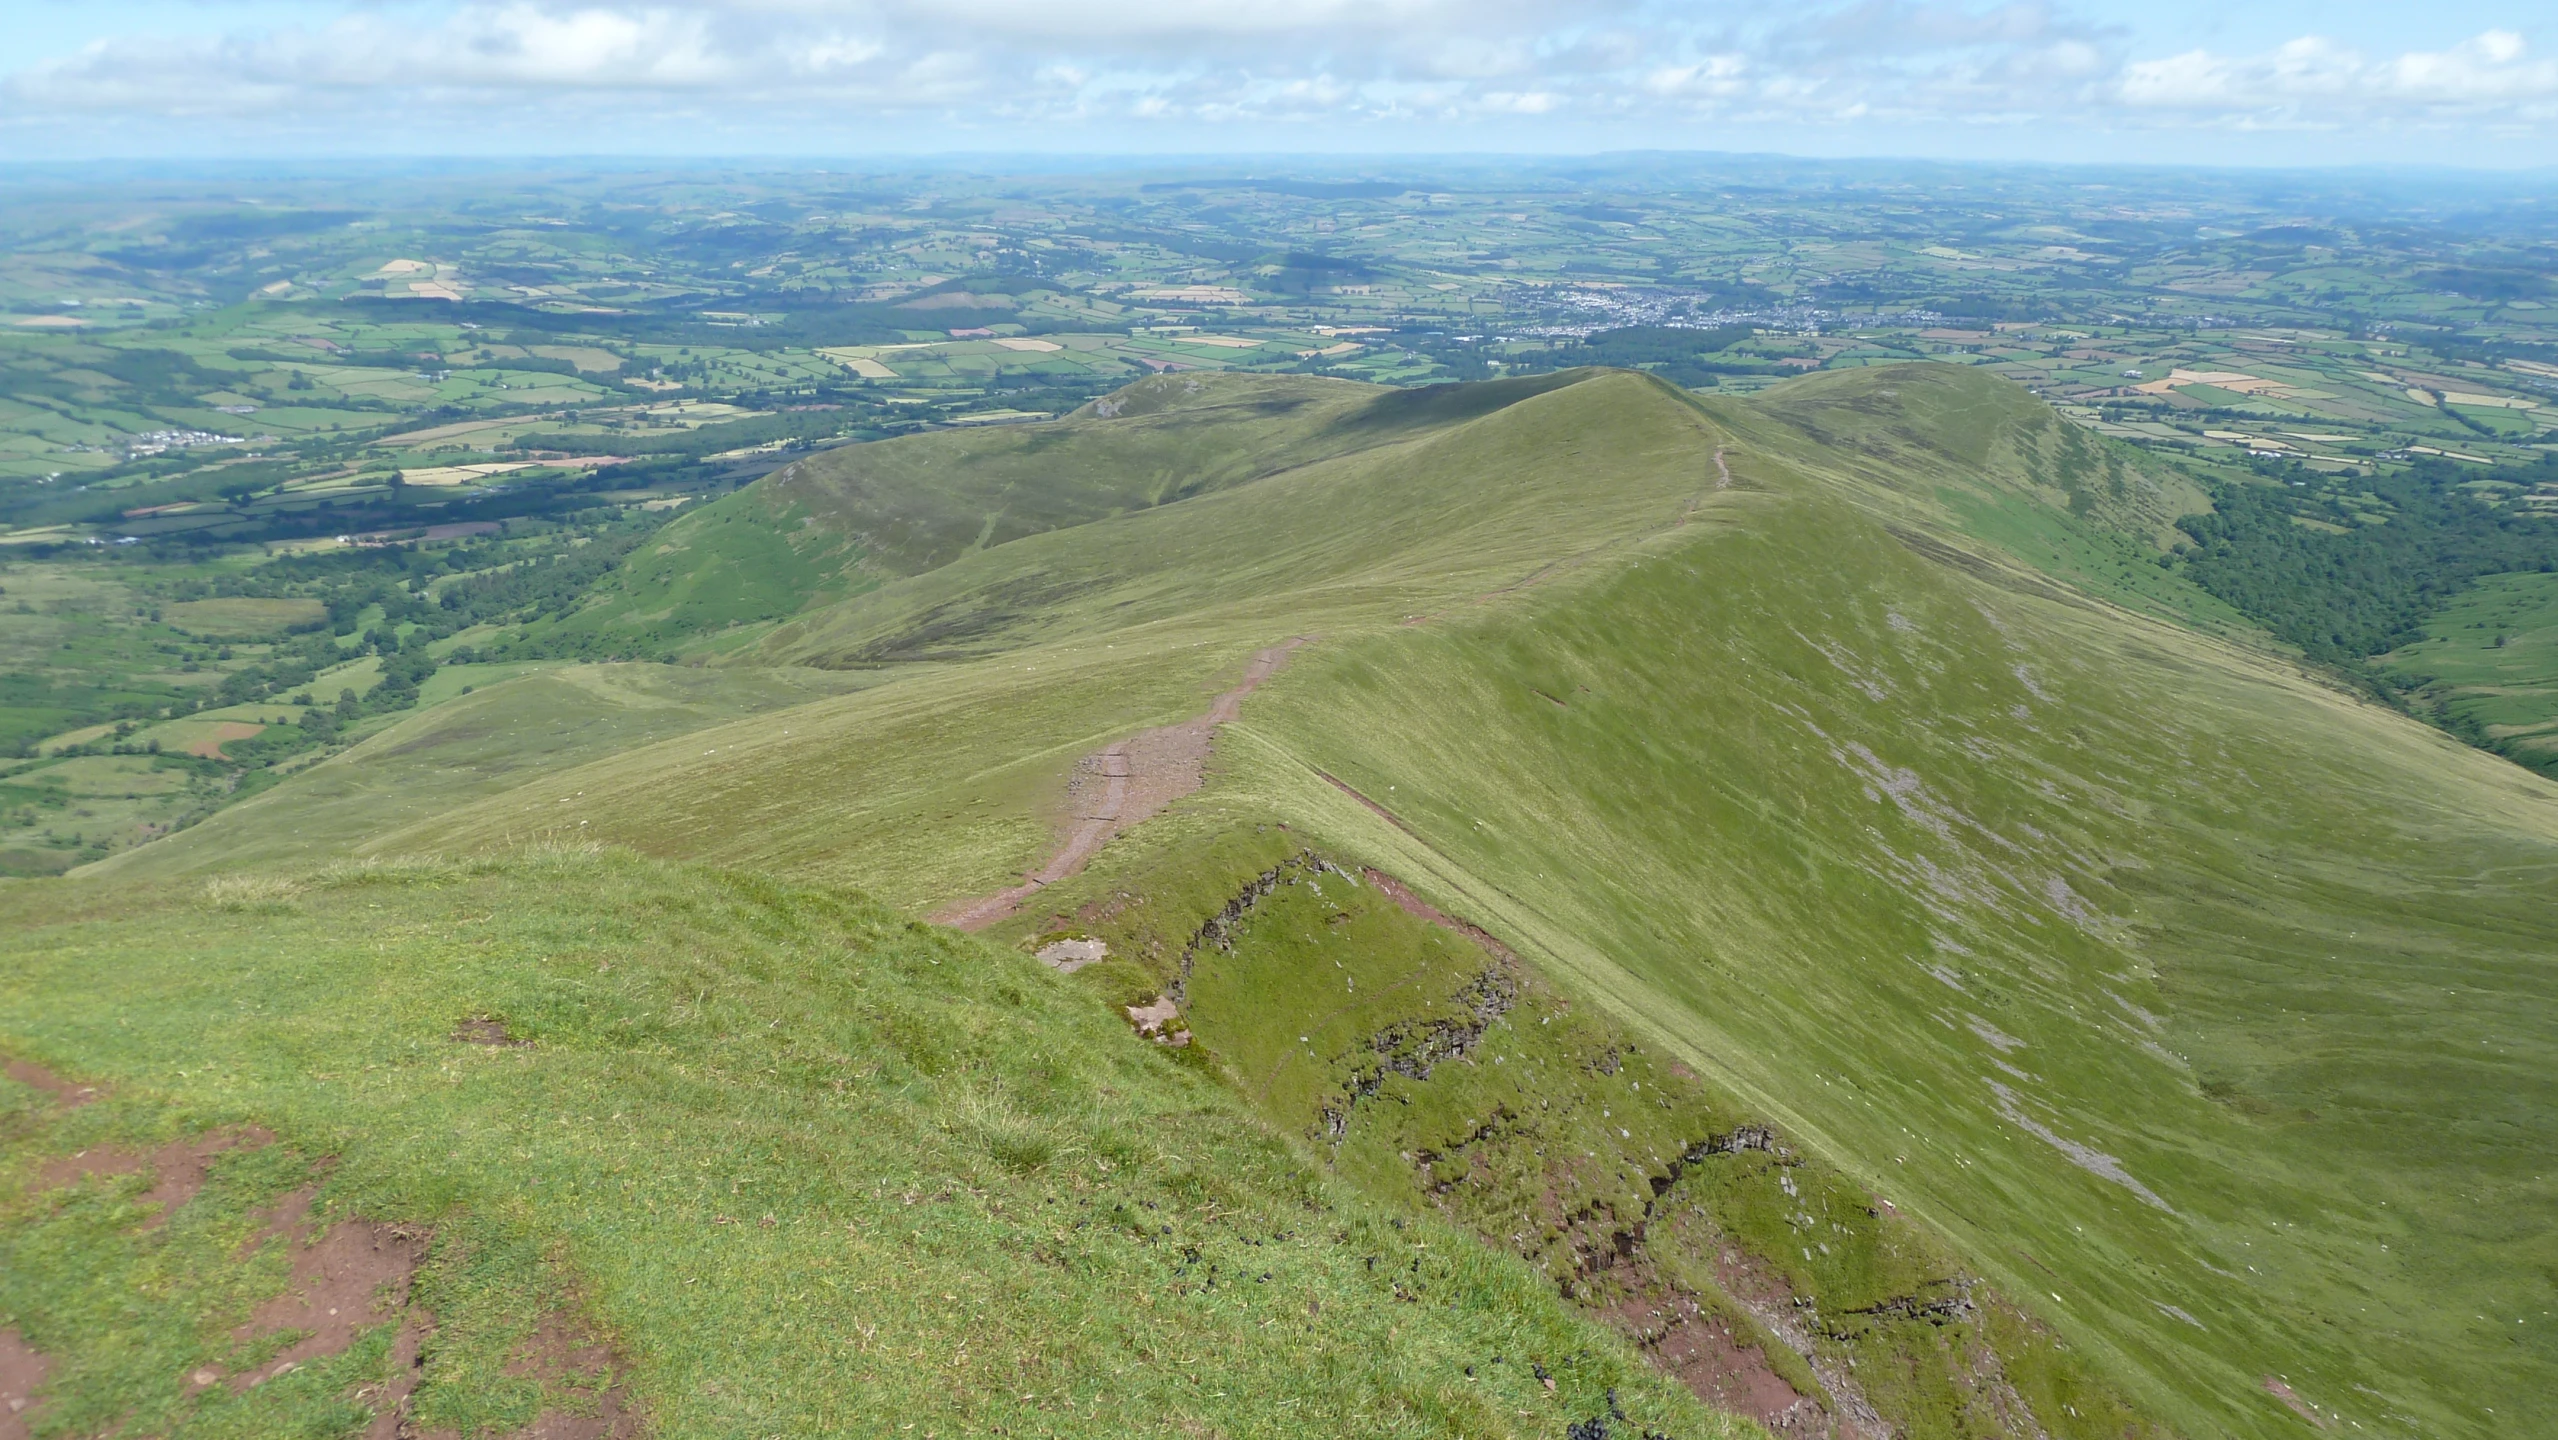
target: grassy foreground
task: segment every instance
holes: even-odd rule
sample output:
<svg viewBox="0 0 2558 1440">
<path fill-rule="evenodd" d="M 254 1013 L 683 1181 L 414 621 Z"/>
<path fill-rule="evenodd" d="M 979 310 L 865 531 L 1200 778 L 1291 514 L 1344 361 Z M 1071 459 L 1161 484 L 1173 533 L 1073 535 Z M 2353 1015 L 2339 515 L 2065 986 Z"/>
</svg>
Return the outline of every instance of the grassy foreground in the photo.
<svg viewBox="0 0 2558 1440">
<path fill-rule="evenodd" d="M 0 892 L 0 999 L 8 1054 L 100 1092 L 87 1104 L 12 1082 L 0 1120 L 0 1320 L 53 1365 L 32 1434 L 339 1435 L 361 1427 L 392 1381 L 402 1322 L 432 1316 L 404 1417 L 423 1430 L 512 1433 L 541 1417 L 633 1413 L 661 1434 L 1550 1434 L 1619 1406 L 1638 1429 L 1685 1437 L 1741 1434 L 1558 1304 L 1524 1266 L 1357 1199 L 1206 1079 L 1031 962 L 843 896 L 608 854 L 550 853 L 464 863 L 354 866 L 305 878 L 127 891 L 17 883 Z M 418 1314 L 378 1316 L 343 1350 L 242 1391 L 193 1376 L 248 1376 L 297 1337 L 241 1330 L 286 1285 L 293 1244 L 256 1240 L 278 1200 L 312 1184 L 325 1223 L 393 1222 L 431 1233 L 409 1291 Z M 203 1192 L 167 1215 L 143 1202 L 151 1173 L 63 1178 L 65 1157 L 255 1127 L 275 1139 L 215 1153 Z M 543 1377 L 524 1360 L 563 1328 L 604 1342 L 601 1368 Z"/>
</svg>

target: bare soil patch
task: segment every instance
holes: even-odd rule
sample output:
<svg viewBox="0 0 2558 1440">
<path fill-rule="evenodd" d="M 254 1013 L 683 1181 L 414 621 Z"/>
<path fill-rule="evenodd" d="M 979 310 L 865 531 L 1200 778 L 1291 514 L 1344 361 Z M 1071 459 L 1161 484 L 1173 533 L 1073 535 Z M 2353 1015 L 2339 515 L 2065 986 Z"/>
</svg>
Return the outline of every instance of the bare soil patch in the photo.
<svg viewBox="0 0 2558 1440">
<path fill-rule="evenodd" d="M 34 1393 L 41 1387 L 51 1367 L 51 1359 L 27 1344 L 16 1327 L 0 1329 L 0 1440 L 27 1440 L 31 1433 L 32 1413 L 39 1403 Z"/>
<path fill-rule="evenodd" d="M 1307 638 L 1299 637 L 1255 653 L 1238 685 L 1216 698 L 1206 713 L 1192 720 L 1148 730 L 1079 760 L 1068 786 L 1069 807 L 1080 818 L 1062 846 L 1022 884 L 980 899 L 959 902 L 932 915 L 932 921 L 975 932 L 1014 914 L 1027 899 L 1046 886 L 1079 873 L 1111 837 L 1150 818 L 1201 787 L 1217 728 L 1237 718 L 1243 699 L 1272 675 Z"/>
<path fill-rule="evenodd" d="M 248 1322 L 231 1333 L 235 1343 L 285 1331 L 303 1332 L 304 1337 L 250 1373 L 232 1377 L 231 1388 L 240 1392 L 287 1372 L 310 1359 L 342 1353 L 361 1331 L 397 1317 L 406 1307 L 411 1280 L 425 1253 L 429 1232 L 422 1227 L 399 1226 L 349 1219 L 321 1229 L 308 1213 L 317 1187 L 308 1185 L 282 1198 L 270 1210 L 267 1226 L 255 1244 L 282 1244 L 290 1249 L 291 1270 L 286 1292 L 257 1306 Z"/>
<path fill-rule="evenodd" d="M 1748 1416 L 1780 1437 L 1828 1435 L 1828 1418 L 1816 1401 L 1800 1394 L 1772 1369 L 1760 1345 L 1734 1335 L 1729 1321 L 1705 1309 L 1690 1295 L 1673 1292 L 1655 1302 L 1632 1295 L 1607 1310 L 1608 1318 L 1640 1345 L 1658 1366 L 1711 1406 Z"/>
<path fill-rule="evenodd" d="M 529 1426 L 511 1433 L 506 1440 L 633 1440 L 644 1430 L 621 1382 L 628 1365 L 570 1317 L 556 1311 L 546 1313 L 506 1366 L 507 1375 L 543 1381 L 547 1388 L 589 1393 L 592 1403 L 578 1407 L 580 1414 L 554 1409 L 542 1412 Z M 357 1396 L 374 1408 L 375 1418 L 365 1433 L 366 1440 L 462 1440 L 453 1430 L 419 1430 L 411 1413 L 411 1399 L 424 1370 L 423 1341 L 433 1328 L 432 1318 L 413 1310 L 393 1343 L 394 1376 L 390 1381 Z"/>
<path fill-rule="evenodd" d="M 423 1341 L 431 1326 L 414 1313 L 395 1338 L 392 1346 L 393 1378 L 383 1385 L 360 1390 L 355 1397 L 373 1407 L 376 1416 L 365 1431 L 365 1440 L 413 1440 L 416 1432 L 410 1418 L 409 1403 L 423 1371 Z"/>
<path fill-rule="evenodd" d="M 464 1020 L 452 1033 L 451 1038 L 457 1042 L 499 1048 L 515 1048 L 527 1046 L 532 1042 L 511 1035 L 504 1022 L 493 1017 L 482 1016 Z"/>
<path fill-rule="evenodd" d="M 1756 1257 L 1727 1242 L 1720 1246 L 1714 1258 L 1717 1281 L 1725 1292 L 1768 1332 L 1801 1355 L 1821 1385 L 1828 1389 L 1837 1414 L 1812 1406 L 1823 1427 L 1833 1426 L 1841 1440 L 1864 1440 L 1891 1435 L 1891 1430 L 1865 1398 L 1853 1375 L 1834 1360 L 1822 1357 L 1805 1325 L 1794 1292 L 1781 1276 Z M 1803 1433 L 1832 1433 L 1826 1429 Z"/>
<path fill-rule="evenodd" d="M 0 1066 L 10 1080 L 50 1094 L 63 1108 L 74 1108 L 89 1103 L 102 1093 L 99 1087 L 79 1085 L 63 1079 L 45 1067 L 29 1061 L 11 1060 Z"/>
<path fill-rule="evenodd" d="M 128 1146 L 101 1146 L 47 1162 L 38 1172 L 39 1189 L 60 1189 L 90 1179 L 148 1172 L 153 1178 L 152 1188 L 141 1199 L 157 1207 L 157 1212 L 142 1228 L 155 1229 L 202 1190 L 213 1158 L 232 1149 L 257 1149 L 274 1142 L 274 1134 L 258 1126 L 217 1131 L 172 1141 L 150 1151 Z"/>
<path fill-rule="evenodd" d="M 619 1381 L 626 1367 L 609 1349 L 569 1316 L 557 1311 L 547 1313 L 507 1369 L 511 1375 L 541 1380 L 552 1386 L 593 1392 L 594 1414 L 544 1412 L 516 1440 L 629 1440 L 643 1429 Z"/>
<path fill-rule="evenodd" d="M 187 745 L 187 752 L 200 758 L 227 759 L 222 747 L 230 741 L 252 738 L 262 733 L 264 726 L 238 721 L 215 722 L 210 734 L 202 736 Z"/>
</svg>

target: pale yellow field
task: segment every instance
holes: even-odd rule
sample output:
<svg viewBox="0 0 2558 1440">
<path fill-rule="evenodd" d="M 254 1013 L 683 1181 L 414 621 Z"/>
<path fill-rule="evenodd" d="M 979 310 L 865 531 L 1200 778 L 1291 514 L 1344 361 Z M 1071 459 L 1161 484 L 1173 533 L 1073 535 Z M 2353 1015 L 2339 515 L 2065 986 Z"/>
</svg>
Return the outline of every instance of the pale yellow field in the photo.
<svg viewBox="0 0 2558 1440">
<path fill-rule="evenodd" d="M 582 372 L 595 373 L 609 373 L 619 370 L 623 362 L 621 357 L 599 348 L 588 346 L 556 346 L 544 345 L 531 347 L 531 353 L 538 357 L 569 361 Z"/>
<path fill-rule="evenodd" d="M 1236 289 L 1219 286 L 1196 285 L 1178 287 L 1147 289 L 1135 292 L 1135 298 L 1211 303 L 1240 304 L 1249 303 L 1251 297 Z"/>
<path fill-rule="evenodd" d="M 465 465 L 409 469 L 399 472 L 405 484 L 426 487 L 444 487 L 461 485 L 492 476 L 532 467 L 528 462 L 491 462 Z"/>
</svg>

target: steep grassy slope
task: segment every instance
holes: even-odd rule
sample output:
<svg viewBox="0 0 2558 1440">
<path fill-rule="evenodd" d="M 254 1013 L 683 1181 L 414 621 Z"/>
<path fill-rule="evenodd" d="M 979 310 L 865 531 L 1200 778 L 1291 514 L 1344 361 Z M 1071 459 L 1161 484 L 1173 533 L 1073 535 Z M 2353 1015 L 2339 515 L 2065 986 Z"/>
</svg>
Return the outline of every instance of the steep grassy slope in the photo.
<svg viewBox="0 0 2558 1440">
<path fill-rule="evenodd" d="M 1751 408 L 1783 424 L 1756 437 L 1796 458 L 1808 476 L 1838 476 L 1840 497 L 1903 524 L 1960 532 L 2093 596 L 2249 643 L 2263 643 L 2244 617 L 2203 590 L 2159 570 L 2159 555 L 2184 540 L 2175 519 L 2211 508 L 2194 481 L 2128 447 L 2108 442 L 2063 419 L 2029 393 L 1950 366 L 1898 366 L 1814 374 L 1763 394 Z"/>
<path fill-rule="evenodd" d="M 1487 931 L 1550 989 L 1698 1078 L 1672 1112 L 1712 1126 L 1771 1120 L 1786 1144 L 1915 1218 L 2024 1314 L 1996 1343 L 1992 1302 L 1970 1319 L 2024 1396 L 2038 1323 L 2173 1428 L 2196 1434 L 2294 1434 L 2307 1414 L 2378 1433 L 2495 1434 L 2558 1382 L 2550 1154 L 2558 1028 L 2547 971 L 2558 886 L 2558 790 L 2319 684 L 2266 648 L 2197 633 L 2230 617 L 2140 556 L 2185 497 L 1988 376 L 1940 366 L 1811 379 L 1735 404 L 1612 373 L 1541 393 L 1456 391 L 1395 402 L 1397 420 L 1244 484 L 1017 539 L 820 604 L 759 638 L 754 658 L 844 666 L 944 657 L 891 683 L 580 766 L 370 838 L 375 848 L 449 852 L 553 833 L 863 885 L 917 911 L 1007 885 L 1054 844 L 1075 759 L 1138 729 L 1196 715 L 1259 647 L 1314 636 L 1223 734 L 1212 788 L 1043 897 L 1022 941 L 1147 910 L 1159 935 L 1192 935 L 1270 862 L 1233 839 L 1268 825 L 1345 867 L 1370 863 Z M 1308 1134 L 1307 1105 L 1407 1014 L 1331 1012 L 1295 968 L 1242 946 L 1233 990 L 1190 995 L 1198 1047 L 1279 1125 Z M 1342 1173 L 1504 1245 L 1508 1179 L 1473 1197 L 1387 1131 L 1332 1151 Z M 1784 1285 L 1800 1300 L 1917 1293 L 1807 1247 Z M 1766 1216 L 1701 1200 L 1702 1225 L 1777 1265 Z M 1342 920 L 1367 966 L 1413 952 L 1387 915 Z M 1481 1110 L 1462 1068 L 1444 1074 L 1407 1098 L 1442 1119 Z M 1121 1004 L 1170 977 L 1121 960 L 1076 978 Z M 1631 1186 L 1658 1143 L 1562 1182 Z M 1541 1071 L 1580 1108 L 1594 1083 L 1560 1060 Z M 2046 1391 L 2033 1417 L 2054 1433 L 2088 1432 Z M 1889 1229 L 1842 1217 L 1868 1255 Z M 1281 906 L 1277 932 L 1331 922 Z M 1943 1389 L 1925 1413 L 1976 1414 Z"/>
<path fill-rule="evenodd" d="M 1197 1051 L 1249 1102 L 1375 1196 L 1459 1225 L 1532 1264 L 1563 1296 L 1624 1334 L 1700 1395 L 1791 1435 L 2130 1437 L 2155 1429 L 2085 1355 L 2057 1340 L 1892 1205 L 1722 1089 L 1486 934 L 1429 908 L 1388 875 L 1341 865 L 1288 825 L 1216 823 L 1200 813 L 1129 836 L 1106 881 L 1066 915 L 1013 922 L 1026 945 L 1106 945 L 1107 955 L 1078 973 L 1114 1001 L 1161 1011 L 1168 996 Z"/>
<path fill-rule="evenodd" d="M 91 884 L 0 886 L 0 998 L 11 1070 L 0 1086 L 0 1329 L 16 1383 L 31 1351 L 51 1373 L 25 1423 L 38 1435 L 630 1434 L 970 1434 L 1549 1435 L 1620 1408 L 1636 1429 L 1691 1438 L 1737 1433 L 1559 1305 L 1526 1268 L 1356 1199 L 1175 1056 L 1145 1045 L 1041 967 L 842 896 L 620 858 L 553 853 L 471 864 L 344 868 L 292 881 L 115 891 Z"/>
<path fill-rule="evenodd" d="M 1937 1223 L 2058 1325 L 2106 1345 L 2179 1423 L 2204 1431 L 2277 1432 L 2287 1419 L 2259 1390 L 2268 1375 L 2350 1419 L 2489 1434 L 2550 1382 L 2551 1087 L 2550 906 L 2558 881 L 2558 797 L 2518 772 L 2384 715 L 2078 608 L 1959 583 L 1846 517 L 1802 501 L 1526 617 L 1312 652 L 1261 701 L 1228 791 L 1336 838 L 1615 1001 L 1629 1021 Z M 1395 812 L 1391 826 L 1321 781 L 1333 774 Z"/>
<path fill-rule="evenodd" d="M 795 463 L 761 483 L 669 526 L 561 630 L 647 648 L 786 615 L 1020 539 L 1224 489 L 1333 455 L 1386 443 L 1415 427 L 1451 417 L 1377 387 L 1317 377 L 1169 375 L 1137 383 L 1053 425 L 943 433 L 903 443 L 847 447 Z M 1537 393 L 1581 378 L 1577 372 L 1474 389 L 1464 403 Z"/>
<path fill-rule="evenodd" d="M 1393 623 L 1597 562 L 1650 535 L 1706 524 L 1738 493 L 1716 490 L 1713 423 L 1638 377 L 1616 376 L 1529 398 L 1469 422 L 1402 432 L 1404 438 L 1181 504 L 1015 541 L 817 612 L 769 634 L 757 656 L 846 664 L 866 655 L 967 647 L 990 651 L 1049 636 L 1048 644 L 975 666 L 944 666 L 881 687 L 569 768 L 367 843 L 414 850 L 559 835 L 863 885 L 895 905 L 918 907 L 1003 885 L 1043 854 L 1072 762 L 1116 735 L 1197 714 L 1253 648 L 1288 635 Z M 1545 444 L 1558 402 L 1569 396 L 1570 443 Z M 145 850 L 126 863 L 142 874 L 173 861 Z M 1031 589 L 1064 597 L 1031 609 L 1011 598 Z"/>
</svg>

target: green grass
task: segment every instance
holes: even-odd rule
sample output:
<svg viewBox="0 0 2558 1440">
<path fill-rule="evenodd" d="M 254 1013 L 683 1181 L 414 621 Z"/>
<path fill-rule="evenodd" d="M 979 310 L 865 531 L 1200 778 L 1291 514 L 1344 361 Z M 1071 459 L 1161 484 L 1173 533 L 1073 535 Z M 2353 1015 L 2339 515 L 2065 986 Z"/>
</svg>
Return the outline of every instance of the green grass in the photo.
<svg viewBox="0 0 2558 1440">
<path fill-rule="evenodd" d="M 1436 885 L 1447 901 L 1613 1001 L 1631 1023 L 1908 1202 L 2055 1326 L 2106 1347 L 2172 1421 L 2201 1431 L 2269 1432 L 2289 1423 L 2257 1390 L 2267 1373 L 2369 1425 L 2412 1413 L 2429 1426 L 2489 1432 L 2550 1372 L 2537 1323 L 2553 1192 L 2541 1178 L 2552 1099 L 2541 1080 L 2558 1026 L 2533 982 L 2558 855 L 2548 793 L 2491 760 L 2243 665 L 2166 629 L 2127 633 L 2061 605 L 1955 585 L 1875 534 L 1809 504 L 1627 571 L 1603 595 L 1448 636 L 1404 635 L 1307 654 L 1250 717 L 1257 742 L 1235 745 L 1236 790 Z M 2173 1214 L 2092 1173 L 2006 1115 L 1996 1083 L 2047 1130 L 2113 1156 Z M 1375 822 L 1308 775 L 1318 765 L 1394 807 L 1419 840 Z M 2484 1199 L 2515 1228 L 2446 1227 Z"/>
<path fill-rule="evenodd" d="M 1452 930 L 1417 919 L 1357 875 L 1302 847 L 1302 831 L 1193 813 L 1135 836 L 1103 871 L 1057 887 L 1039 912 L 1004 927 L 1028 945 L 1058 934 L 1104 937 L 1113 956 L 1080 976 L 1119 1004 L 1176 993 L 1193 1042 L 1257 1111 L 1304 1140 L 1365 1192 L 1453 1222 L 1527 1261 L 1571 1301 L 1664 1354 L 1684 1348 L 1661 1316 L 1688 1312 L 1691 1326 L 1729 1325 L 1786 1383 L 1836 1416 L 1870 1404 L 1897 1433 L 1914 1438 L 2022 1434 L 2027 1413 L 2056 1435 L 2119 1436 L 2148 1428 L 2115 1388 L 1861 1184 L 1779 1137 L 1761 1146 L 1764 1118 L 1626 1032 L 1611 1016 Z M 1212 941 L 1193 942 L 1192 928 L 1235 896 L 1254 896 Z"/>
<path fill-rule="evenodd" d="M 1701 399 L 1618 373 L 1342 440 L 1304 439 L 1309 462 L 1188 498 L 1040 531 L 810 606 L 733 659 L 884 667 L 885 683 L 543 774 L 460 805 L 338 832 L 377 852 L 463 852 L 564 835 L 866 889 L 912 911 L 999 887 L 1048 852 L 1074 758 L 1139 728 L 1195 715 L 1260 645 L 1314 636 L 1219 740 L 1212 787 L 1153 832 L 1208 857 L 1265 823 L 1343 860 L 1375 863 L 1500 936 L 1558 993 L 1700 1078 L 1702 1102 L 1768 1121 L 1847 1184 L 1889 1197 L 1931 1245 L 2019 1309 L 1984 1309 L 1982 1341 L 2032 1372 L 2018 1334 L 2047 1333 L 2141 1414 L 2192 1435 L 2297 1433 L 2266 1377 L 2371 1433 L 2502 1434 L 2558 1381 L 2551 1289 L 2558 1022 L 2544 984 L 2558 862 L 2558 790 L 2305 674 L 2256 636 L 2235 645 L 2171 619 L 2225 620 L 2177 577 L 2120 574 L 2193 497 L 1989 375 L 1953 367 L 1881 367 L 1781 384 L 1750 400 Z M 1072 920 L 1146 894 L 1175 938 L 1225 899 L 1223 862 L 1167 867 L 1140 831 L 1052 901 Z M 1327 1072 L 1269 1070 L 1302 1029 L 1251 1008 L 1280 985 L 1244 986 L 1199 1017 L 1206 1050 L 1242 1057 L 1241 1092 L 1291 1130 Z M 1107 421 L 1056 426 L 1054 483 L 1108 498 Z M 1394 1163 L 1345 1147 L 1341 1178 L 1410 1201 L 1400 1145 Z M 1418 965 L 1429 942 L 1375 916 L 1362 963 Z M 916 477 L 986 436 L 890 441 Z M 1113 963 L 1075 981 L 1123 1004 L 1154 976 Z M 1887 1274 L 1809 1269 L 1802 1283 L 1850 1292 Z M 1775 1238 L 1742 1207 L 1707 1205 L 1718 1227 Z M 1322 778 L 1328 772 L 1396 814 L 1390 825 Z M 157 874 L 152 846 L 119 868 Z M 1959 1413 L 1943 1391 L 1912 1412 Z"/>
<path fill-rule="evenodd" d="M 2558 574 L 2531 572 L 2487 577 L 2427 621 L 2426 638 L 2378 659 L 2382 670 L 2421 684 L 2417 699 L 2516 760 L 2548 773 L 2558 766 L 2558 625 Z"/>
<path fill-rule="evenodd" d="M 1371 401 L 1373 391 L 1344 382 L 1296 377 L 1244 377 L 1217 382 L 1168 376 L 1138 383 L 1106 401 L 1107 416 L 1088 409 L 1061 425 L 956 432 L 928 444 L 853 446 L 799 461 L 764 483 L 675 521 L 608 585 L 599 603 L 567 623 L 566 629 L 658 643 L 787 615 L 1008 542 L 1234 485 L 1378 438 L 1374 430 L 1323 425 Z"/>
<path fill-rule="evenodd" d="M 494 1434 L 586 1400 L 509 1368 L 541 1317 L 564 1312 L 613 1345 L 630 1400 L 658 1434 L 1120 1434 L 1549 1435 L 1618 1401 L 1642 1425 L 1685 1437 L 1737 1434 L 1555 1301 L 1526 1268 L 1364 1203 L 1198 1074 L 1029 961 L 914 924 L 850 896 L 610 856 L 549 852 L 465 864 L 343 867 L 288 884 L 112 890 L 88 884 L 0 890 L 6 1049 L 106 1092 L 77 1110 L 13 1083 L 0 1110 L 0 1318 L 57 1363 L 34 1433 L 345 1434 L 365 1422 L 359 1387 L 389 1378 L 387 1320 L 342 1355 L 239 1395 L 184 1384 L 198 1365 L 235 1373 L 260 1353 L 231 1330 L 285 1279 L 276 1247 L 246 1247 L 257 1206 L 316 1183 L 316 1214 L 434 1227 L 416 1295 L 435 1317 L 411 1411 L 420 1428 Z M 155 1229 L 134 1201 L 145 1176 L 48 1189 L 33 1178 L 42 1158 L 253 1123 L 276 1133 L 274 1146 L 232 1152 L 202 1196 Z M 499 1019 L 522 1047 L 459 1044 L 456 1026 Z"/>
<path fill-rule="evenodd" d="M 862 688 L 871 677 L 805 669 L 716 672 L 649 664 L 549 666 L 456 666 L 438 671 L 422 697 L 430 706 L 395 718 L 360 743 L 271 789 L 143 850 L 126 851 L 99 863 L 98 872 L 169 876 L 207 869 L 292 864 L 365 853 L 370 842 L 392 830 L 553 773 L 751 714 Z M 572 819 L 540 827 L 549 838 L 582 840 Z M 323 700 L 342 687 L 334 672 L 312 688 Z"/>
</svg>

